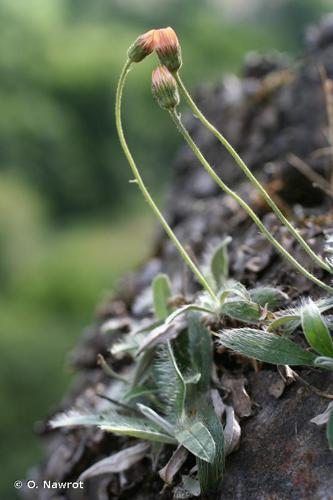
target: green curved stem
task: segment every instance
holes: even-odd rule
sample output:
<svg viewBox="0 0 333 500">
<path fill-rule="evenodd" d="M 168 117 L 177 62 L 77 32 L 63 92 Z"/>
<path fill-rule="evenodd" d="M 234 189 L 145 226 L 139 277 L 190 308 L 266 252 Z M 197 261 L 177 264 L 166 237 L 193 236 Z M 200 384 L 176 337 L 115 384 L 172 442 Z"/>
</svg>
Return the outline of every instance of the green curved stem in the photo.
<svg viewBox="0 0 333 500">
<path fill-rule="evenodd" d="M 152 198 L 146 187 L 133 158 L 127 144 L 122 126 L 121 109 L 122 96 L 125 83 L 128 74 L 131 68 L 131 61 L 127 60 L 121 73 L 117 87 L 115 112 L 116 118 L 116 125 L 121 145 L 133 173 L 136 182 L 142 194 L 152 210 L 181 255 L 184 260 L 196 276 L 199 281 L 214 300 L 217 300 L 216 295 L 199 269 L 192 260 L 174 233 Z"/>
<path fill-rule="evenodd" d="M 260 182 L 256 178 L 236 151 L 224 136 L 215 128 L 213 124 L 209 122 L 199 109 L 191 97 L 180 77 L 178 73 L 173 74 L 183 95 L 192 111 L 206 128 L 211 131 L 227 150 L 247 177 L 261 194 L 267 203 L 275 213 L 279 220 L 283 223 L 309 256 L 321 267 L 327 271 L 332 273 L 333 272 L 332 268 L 319 257 L 311 248 L 296 229 L 288 220 L 272 199 Z"/>
<path fill-rule="evenodd" d="M 328 292 L 333 294 L 333 288 L 327 285 L 313 275 L 308 271 L 293 257 L 283 247 L 272 235 L 249 205 L 244 200 L 225 184 L 215 172 L 203 155 L 200 150 L 187 131 L 182 122 L 180 117 L 176 111 L 173 110 L 169 112 L 173 121 L 177 128 L 193 151 L 194 153 L 205 169 L 218 185 L 240 205 L 247 213 L 270 242 L 293 266 L 307 278 Z"/>
</svg>

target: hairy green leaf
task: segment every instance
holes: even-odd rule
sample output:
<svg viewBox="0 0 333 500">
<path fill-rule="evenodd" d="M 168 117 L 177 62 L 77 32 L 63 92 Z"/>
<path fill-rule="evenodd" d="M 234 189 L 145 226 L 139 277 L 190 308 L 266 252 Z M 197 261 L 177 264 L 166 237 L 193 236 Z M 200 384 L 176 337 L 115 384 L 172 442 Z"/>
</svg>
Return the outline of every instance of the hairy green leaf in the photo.
<svg viewBox="0 0 333 500">
<path fill-rule="evenodd" d="M 284 326 L 289 323 L 289 325 L 292 325 L 292 330 L 294 330 L 298 327 L 299 323 L 299 321 L 298 317 L 294 315 L 287 314 L 283 316 L 281 316 L 271 322 L 268 328 L 268 331 L 272 331 L 279 328 Z"/>
<path fill-rule="evenodd" d="M 315 355 L 302 349 L 296 344 L 287 338 L 263 331 L 249 328 L 241 328 L 237 329 L 223 330 L 220 334 L 220 338 L 219 342 L 224 346 L 229 348 L 247 357 L 256 359 L 260 361 L 272 364 L 291 365 L 299 365 L 314 366 Z"/>
<path fill-rule="evenodd" d="M 262 306 L 263 307 L 267 305 L 269 309 L 273 310 L 281 306 L 287 302 L 289 298 L 287 294 L 276 288 L 270 287 L 259 287 L 249 291 L 252 301 Z"/>
<path fill-rule="evenodd" d="M 211 259 L 210 266 L 211 273 L 214 279 L 217 289 L 221 288 L 223 284 L 229 273 L 229 261 L 228 256 L 227 247 L 231 240 L 231 237 L 226 237 L 216 249 L 213 254 Z"/>
<path fill-rule="evenodd" d="M 70 411 L 59 414 L 54 417 L 48 424 L 53 428 L 65 427 L 78 426 L 82 426 L 99 425 L 104 420 L 101 416 L 94 414 L 89 414 L 81 412 L 74 410 L 70 410 Z"/>
<path fill-rule="evenodd" d="M 302 307 L 297 307 L 293 308 L 290 308 L 283 311 L 278 311 L 276 320 L 271 323 L 268 329 L 270 331 L 282 326 L 286 334 L 292 334 L 301 324 L 301 317 Z M 321 314 L 327 311 L 333 307 L 333 297 L 328 297 L 314 301 Z"/>
<path fill-rule="evenodd" d="M 199 397 L 204 394 L 209 390 L 213 359 L 213 345 L 210 332 L 208 330 L 202 323 L 197 314 L 191 314 L 188 321 L 189 350 L 189 354 L 191 359 L 191 366 L 194 371 L 201 374 L 200 380 L 193 390 L 196 394 L 200 393 Z"/>
<path fill-rule="evenodd" d="M 151 441 L 155 441 L 163 443 L 175 444 L 176 442 L 173 436 L 168 434 L 164 430 L 145 419 L 120 415 L 114 412 L 104 416 L 84 414 L 77 411 L 71 411 L 60 415 L 51 420 L 50 425 L 54 428 L 68 426 L 94 425 L 106 431 L 121 435 L 125 435 L 140 438 Z"/>
<path fill-rule="evenodd" d="M 176 428 L 175 432 L 175 436 L 178 442 L 197 457 L 206 462 L 212 463 L 214 460 L 216 449 L 214 440 L 211 434 L 205 425 L 201 421 L 185 420 L 180 427 Z"/>
<path fill-rule="evenodd" d="M 170 281 L 167 275 L 163 274 L 159 274 L 154 278 L 152 286 L 153 288 L 153 296 L 155 315 L 157 319 L 162 320 L 166 319 L 170 312 L 170 308 L 168 304 L 172 294 Z"/>
<path fill-rule="evenodd" d="M 170 342 L 167 342 L 167 344 L 160 346 L 155 359 L 153 372 L 155 380 L 159 393 L 160 400 L 165 405 L 164 412 L 167 414 L 171 414 L 181 416 L 183 412 L 184 408 L 186 393 L 186 383 L 180 371 Z"/>
<path fill-rule="evenodd" d="M 100 421 L 99 427 L 103 430 L 120 435 L 130 436 L 151 441 L 155 441 L 163 443 L 175 444 L 175 439 L 160 427 L 145 419 L 136 417 L 127 417 L 116 414 L 108 415 L 102 423 Z"/>
<path fill-rule="evenodd" d="M 253 302 L 243 301 L 232 300 L 224 302 L 221 310 L 223 314 L 235 319 L 245 322 L 254 322 L 258 321 L 261 315 L 260 306 Z"/>
<path fill-rule="evenodd" d="M 225 286 L 220 289 L 218 295 L 220 306 L 224 303 L 228 297 L 239 297 L 241 300 L 249 302 L 251 299 L 250 295 L 246 288 L 242 283 L 232 280 L 228 280 L 225 284 Z"/>
<path fill-rule="evenodd" d="M 176 397 L 175 404 L 177 415 L 180 419 L 183 416 L 185 407 L 186 395 L 187 390 L 185 380 L 179 368 L 172 346 L 170 340 L 167 345 L 169 356 L 170 361 L 173 367 L 174 372 L 178 383 L 178 388 Z"/>
<path fill-rule="evenodd" d="M 306 338 L 311 347 L 323 356 L 333 357 L 333 342 L 330 333 L 317 305 L 310 299 L 302 308 L 301 317 L 303 331 Z"/>
<path fill-rule="evenodd" d="M 198 467 L 198 472 L 201 490 L 203 494 L 216 494 L 224 473 L 224 460 L 225 456 L 224 443 L 224 433 L 221 421 L 216 414 L 211 402 L 203 399 L 200 408 L 199 416 L 207 427 L 213 438 L 215 443 L 215 448 L 216 450 L 214 460 L 210 463 L 197 459 Z"/>
</svg>

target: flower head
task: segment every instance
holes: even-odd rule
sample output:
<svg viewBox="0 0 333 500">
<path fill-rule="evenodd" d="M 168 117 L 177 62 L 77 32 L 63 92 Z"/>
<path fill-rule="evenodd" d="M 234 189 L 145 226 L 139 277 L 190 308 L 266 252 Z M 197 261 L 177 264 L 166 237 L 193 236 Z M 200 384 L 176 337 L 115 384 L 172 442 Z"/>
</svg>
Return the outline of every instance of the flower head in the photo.
<svg viewBox="0 0 333 500">
<path fill-rule="evenodd" d="M 133 62 L 139 62 L 143 60 L 147 56 L 153 52 L 154 48 L 154 37 L 156 30 L 153 29 L 139 36 L 136 40 L 130 47 L 128 50 L 128 58 Z"/>
<path fill-rule="evenodd" d="M 163 66 L 159 66 L 153 71 L 152 76 L 152 92 L 158 103 L 163 109 L 171 110 L 178 106 L 180 100 L 176 81 L 174 77 L 167 67 Z"/>
<path fill-rule="evenodd" d="M 161 63 L 161 64 L 165 66 L 172 72 L 178 71 L 182 64 L 181 49 L 179 41 L 177 36 L 175 32 L 171 27 L 155 30 L 154 39 L 154 47 Z"/>
</svg>

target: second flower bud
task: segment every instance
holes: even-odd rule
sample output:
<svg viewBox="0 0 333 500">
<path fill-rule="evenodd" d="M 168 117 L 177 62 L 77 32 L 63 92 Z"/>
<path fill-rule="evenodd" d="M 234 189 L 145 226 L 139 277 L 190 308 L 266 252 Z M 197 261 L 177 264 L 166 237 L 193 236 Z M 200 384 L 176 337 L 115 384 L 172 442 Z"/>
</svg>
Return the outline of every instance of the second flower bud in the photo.
<svg viewBox="0 0 333 500">
<path fill-rule="evenodd" d="M 179 105 L 180 99 L 176 80 L 170 71 L 164 66 L 159 66 L 153 71 L 152 76 L 152 91 L 153 95 L 156 99 L 161 108 L 169 110 L 173 109 Z"/>
</svg>

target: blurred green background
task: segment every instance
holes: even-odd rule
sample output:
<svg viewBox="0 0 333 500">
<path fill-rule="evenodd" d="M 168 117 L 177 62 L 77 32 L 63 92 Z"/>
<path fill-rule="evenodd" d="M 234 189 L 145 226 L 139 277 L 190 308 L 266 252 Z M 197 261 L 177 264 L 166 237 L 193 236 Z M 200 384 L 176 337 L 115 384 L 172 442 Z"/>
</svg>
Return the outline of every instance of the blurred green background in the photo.
<svg viewBox="0 0 333 500">
<path fill-rule="evenodd" d="M 129 170 L 118 145 L 113 115 L 115 85 L 129 45 L 142 31 L 171 24 L 180 35 L 184 60 L 183 75 L 190 87 L 219 80 L 225 71 L 238 71 L 246 51 L 275 49 L 287 51 L 294 56 L 301 52 L 303 25 L 319 19 L 329 8 L 329 0 L 224 0 L 0 0 L 0 346 L 1 350 L 0 379 L 2 410 L 0 416 L 1 468 L 0 499 L 15 498 L 12 481 L 25 476 L 27 468 L 41 459 L 41 452 L 33 432 L 34 423 L 56 404 L 70 382 L 71 376 L 65 365 L 66 354 L 74 345 L 84 326 L 92 320 L 96 304 L 111 293 L 118 278 L 141 262 L 149 252 L 148 242 L 154 227 L 153 220 L 134 186 L 129 184 Z M 165 188 L 172 178 L 172 158 L 180 140 L 170 125 L 167 115 L 157 108 L 150 95 L 150 74 L 155 58 L 151 58 L 132 72 L 126 94 L 124 116 L 129 140 L 140 165 L 144 165 L 144 177 L 162 202 Z"/>
</svg>

